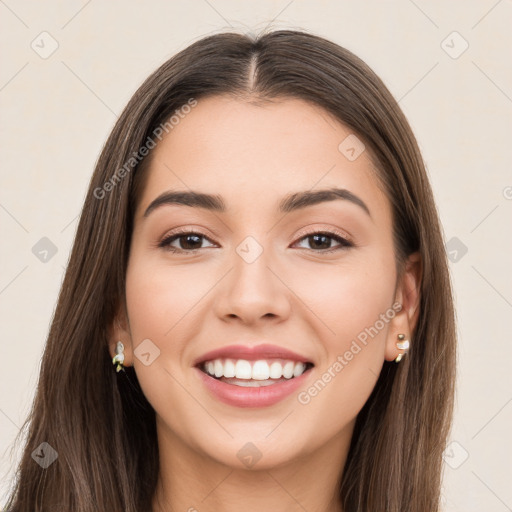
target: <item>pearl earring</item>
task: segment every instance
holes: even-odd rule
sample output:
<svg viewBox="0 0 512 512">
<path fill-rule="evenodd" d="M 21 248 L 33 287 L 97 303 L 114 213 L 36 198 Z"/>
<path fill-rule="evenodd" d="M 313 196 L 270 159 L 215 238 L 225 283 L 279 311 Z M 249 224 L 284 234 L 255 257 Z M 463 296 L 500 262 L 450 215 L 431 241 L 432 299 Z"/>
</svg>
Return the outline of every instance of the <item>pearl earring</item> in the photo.
<svg viewBox="0 0 512 512">
<path fill-rule="evenodd" d="M 125 369 L 123 367 L 124 359 L 124 346 L 122 342 L 118 341 L 116 345 L 116 355 L 113 357 L 112 362 L 115 366 L 117 363 L 116 372 L 118 372 Z"/>
<path fill-rule="evenodd" d="M 400 362 L 403 357 L 408 350 L 410 346 L 410 344 L 409 340 L 405 339 L 405 335 L 403 334 L 398 334 L 397 338 L 398 340 L 396 344 L 397 348 L 405 351 L 404 353 L 400 353 L 395 359 L 396 363 Z"/>
</svg>

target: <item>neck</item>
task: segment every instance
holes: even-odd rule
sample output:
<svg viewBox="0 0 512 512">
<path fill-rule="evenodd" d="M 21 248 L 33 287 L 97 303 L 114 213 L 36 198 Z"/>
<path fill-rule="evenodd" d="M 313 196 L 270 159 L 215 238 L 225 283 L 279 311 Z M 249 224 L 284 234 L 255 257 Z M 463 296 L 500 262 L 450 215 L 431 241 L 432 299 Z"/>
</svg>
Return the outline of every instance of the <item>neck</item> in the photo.
<svg viewBox="0 0 512 512">
<path fill-rule="evenodd" d="M 249 512 L 259 512 L 266 510 L 281 512 L 342 512 L 339 495 L 339 487 L 353 429 L 353 425 L 341 432 L 315 451 L 303 454 L 296 459 L 272 467 L 244 469 L 229 466 L 193 449 L 167 429 L 157 428 L 160 458 L 159 480 L 153 502 L 153 512 L 238 512 L 242 510 Z"/>
</svg>

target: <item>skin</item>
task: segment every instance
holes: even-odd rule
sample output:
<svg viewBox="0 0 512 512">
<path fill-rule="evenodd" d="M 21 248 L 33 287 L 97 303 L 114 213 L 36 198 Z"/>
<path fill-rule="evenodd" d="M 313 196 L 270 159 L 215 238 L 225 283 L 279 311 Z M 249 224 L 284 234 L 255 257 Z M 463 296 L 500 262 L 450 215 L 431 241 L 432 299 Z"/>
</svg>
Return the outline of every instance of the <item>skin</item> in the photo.
<svg viewBox="0 0 512 512">
<path fill-rule="evenodd" d="M 160 478 L 153 511 L 171 511 L 341 511 L 337 491 L 357 415 L 370 395 L 385 360 L 392 361 L 401 351 L 396 346 L 398 332 L 410 336 L 417 318 L 420 265 L 418 255 L 411 256 L 402 275 L 397 277 L 390 204 L 378 184 L 368 150 L 351 163 L 337 147 L 352 132 L 318 107 L 294 98 L 259 104 L 220 96 L 204 99 L 153 149 L 147 179 L 137 208 L 127 273 L 125 302 L 112 328 L 110 347 L 112 356 L 117 339 L 125 344 L 125 366 L 134 366 L 144 393 L 156 412 L 160 460 Z M 398 301 L 403 307 L 307 405 L 299 402 L 295 393 L 271 407 L 244 409 L 225 404 L 211 396 L 192 367 L 194 359 L 211 350 L 233 344 L 256 345 L 263 342 L 279 345 L 305 355 L 315 364 L 302 391 L 308 388 L 346 352 L 357 335 L 373 324 Z M 369 207 L 370 215 L 349 200 L 328 201 L 286 214 L 278 212 L 279 200 L 292 192 L 340 187 L 356 195 Z M 191 190 L 222 196 L 228 210 L 222 213 L 181 205 L 165 205 L 144 216 L 147 206 L 165 190 Z M 203 234 L 196 252 L 173 253 L 157 245 L 178 227 Z M 327 246 L 340 249 L 326 254 L 305 235 L 334 230 L 343 233 L 355 245 L 341 248 L 336 239 L 327 239 Z M 240 257 L 235 248 L 248 236 L 252 236 L 264 250 L 250 265 Z M 148 367 L 133 353 L 134 349 L 147 338 L 161 351 Z M 236 453 L 250 441 L 263 456 L 252 468 L 245 467 Z M 176 248 L 188 247 L 183 237 L 171 243 Z"/>
</svg>

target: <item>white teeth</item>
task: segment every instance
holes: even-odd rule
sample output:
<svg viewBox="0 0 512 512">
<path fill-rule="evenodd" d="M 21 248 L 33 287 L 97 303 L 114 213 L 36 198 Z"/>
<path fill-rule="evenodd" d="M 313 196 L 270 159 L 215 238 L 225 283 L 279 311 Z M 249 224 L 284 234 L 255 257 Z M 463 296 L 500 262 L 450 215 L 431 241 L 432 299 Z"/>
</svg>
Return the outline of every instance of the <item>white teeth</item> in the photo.
<svg viewBox="0 0 512 512">
<path fill-rule="evenodd" d="M 250 362 L 245 360 L 238 360 L 235 365 L 235 377 L 238 379 L 251 379 L 252 374 L 252 370 Z"/>
<path fill-rule="evenodd" d="M 215 360 L 214 363 L 214 373 L 216 377 L 221 377 L 223 374 L 223 366 L 221 361 L 219 360 Z"/>
<path fill-rule="evenodd" d="M 294 367 L 293 374 L 294 377 L 297 377 L 303 374 L 305 369 L 305 364 L 301 362 L 298 363 L 296 363 Z"/>
<path fill-rule="evenodd" d="M 294 364 L 291 360 L 284 365 L 282 372 L 284 378 L 289 379 L 293 377 L 294 369 Z"/>
<path fill-rule="evenodd" d="M 264 360 L 250 361 L 241 359 L 237 360 L 229 359 L 217 359 L 203 363 L 203 370 L 210 375 L 219 378 L 223 377 L 228 378 L 234 378 L 247 381 L 266 381 L 270 379 L 276 380 L 281 378 L 290 379 L 302 375 L 306 369 L 306 364 L 302 362 L 288 361 L 283 360 L 279 361 L 270 361 Z"/>
<path fill-rule="evenodd" d="M 236 385 L 242 387 L 263 387 L 275 384 L 275 382 L 271 380 L 260 381 L 254 380 L 245 380 L 239 379 L 241 380 L 232 380 L 231 379 L 230 384 Z"/>
<path fill-rule="evenodd" d="M 273 362 L 270 366 L 269 370 L 269 374 L 270 378 L 275 379 L 281 378 L 283 369 L 281 364 L 278 362 Z"/>
<path fill-rule="evenodd" d="M 227 378 L 231 378 L 235 377 L 235 364 L 233 360 L 229 359 L 226 359 L 224 363 L 223 368 L 224 368 L 223 372 L 223 376 Z"/>
<path fill-rule="evenodd" d="M 270 372 L 268 363 L 264 360 L 260 360 L 253 363 L 252 370 L 252 380 L 268 380 Z"/>
</svg>

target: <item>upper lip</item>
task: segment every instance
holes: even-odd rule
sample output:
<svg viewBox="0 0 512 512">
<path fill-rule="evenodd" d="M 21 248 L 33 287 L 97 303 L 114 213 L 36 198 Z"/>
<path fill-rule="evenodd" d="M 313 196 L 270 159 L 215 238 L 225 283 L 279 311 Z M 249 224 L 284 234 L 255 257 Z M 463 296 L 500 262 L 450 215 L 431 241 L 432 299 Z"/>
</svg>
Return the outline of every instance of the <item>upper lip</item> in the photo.
<svg viewBox="0 0 512 512">
<path fill-rule="evenodd" d="M 231 345 L 210 351 L 197 358 L 193 365 L 197 366 L 207 361 L 224 358 L 237 359 L 256 360 L 277 358 L 307 363 L 312 363 L 309 359 L 288 349 L 276 345 L 266 344 L 261 344 L 256 346 L 238 345 Z"/>
</svg>

